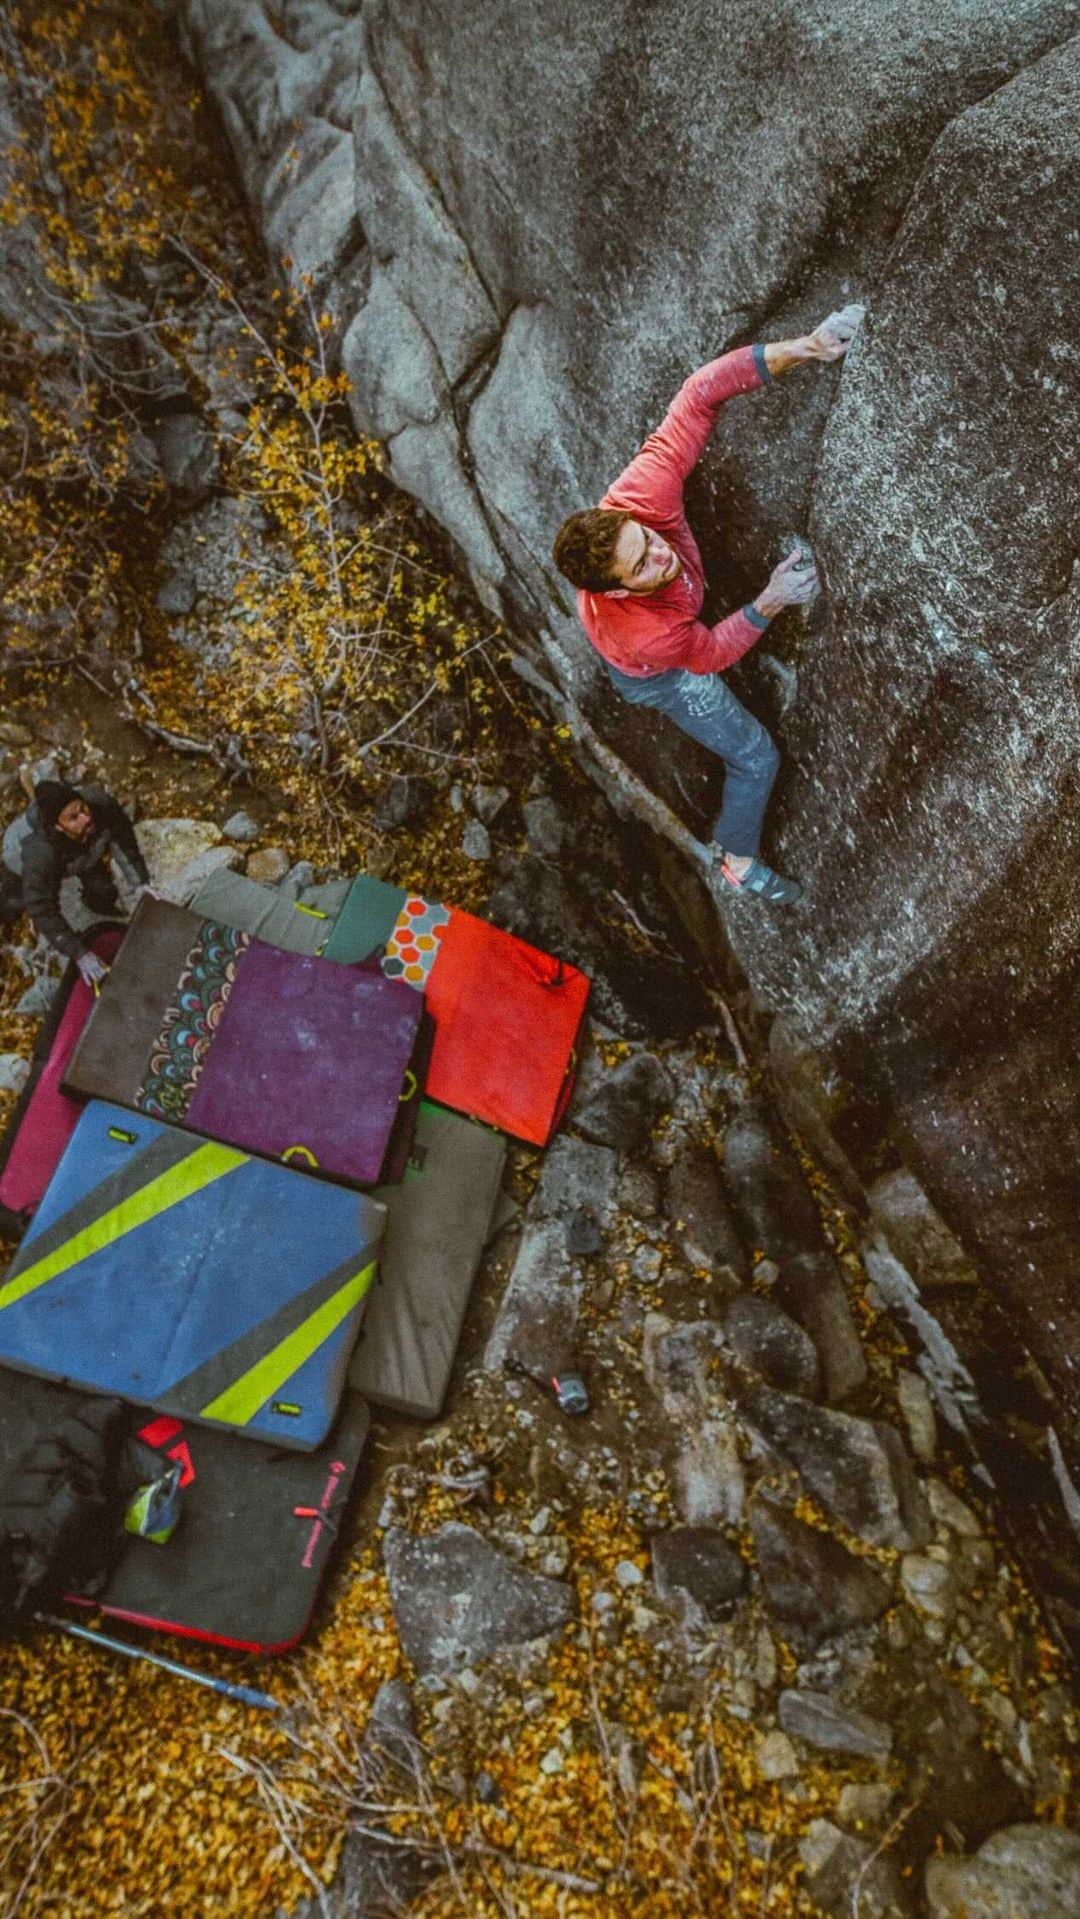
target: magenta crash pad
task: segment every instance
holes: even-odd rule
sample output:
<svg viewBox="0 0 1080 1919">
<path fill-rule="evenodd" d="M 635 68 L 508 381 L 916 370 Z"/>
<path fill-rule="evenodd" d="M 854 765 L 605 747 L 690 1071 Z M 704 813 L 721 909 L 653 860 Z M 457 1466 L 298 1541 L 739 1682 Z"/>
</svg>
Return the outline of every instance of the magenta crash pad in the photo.
<svg viewBox="0 0 1080 1919">
<path fill-rule="evenodd" d="M 248 948 L 186 1113 L 185 1125 L 246 1149 L 360 1183 L 378 1182 L 402 1099 L 417 1091 L 410 1069 L 423 1015 L 423 999 L 408 986 L 362 968 L 330 966 L 322 959 L 279 950 L 254 939 Z"/>
</svg>

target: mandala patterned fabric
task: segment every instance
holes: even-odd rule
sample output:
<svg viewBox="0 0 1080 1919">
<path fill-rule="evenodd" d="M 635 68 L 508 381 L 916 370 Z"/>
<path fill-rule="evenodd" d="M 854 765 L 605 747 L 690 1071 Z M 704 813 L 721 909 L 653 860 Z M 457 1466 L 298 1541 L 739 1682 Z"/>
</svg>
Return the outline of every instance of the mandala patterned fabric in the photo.
<svg viewBox="0 0 1080 1919">
<path fill-rule="evenodd" d="M 200 932 L 199 917 L 170 903 L 144 897 L 138 905 L 63 1077 L 64 1091 L 85 1098 L 106 1098 L 131 1107 L 144 1080 L 151 1049 L 161 1034 L 167 1010 L 175 995 L 176 984 Z"/>
<path fill-rule="evenodd" d="M 250 935 L 219 923 L 205 921 L 187 958 L 161 1031 L 150 1053 L 146 1075 L 135 1097 L 135 1105 L 155 1118 L 176 1122 L 184 1118 L 220 1024 L 236 978 L 238 963 L 251 943 Z"/>
</svg>

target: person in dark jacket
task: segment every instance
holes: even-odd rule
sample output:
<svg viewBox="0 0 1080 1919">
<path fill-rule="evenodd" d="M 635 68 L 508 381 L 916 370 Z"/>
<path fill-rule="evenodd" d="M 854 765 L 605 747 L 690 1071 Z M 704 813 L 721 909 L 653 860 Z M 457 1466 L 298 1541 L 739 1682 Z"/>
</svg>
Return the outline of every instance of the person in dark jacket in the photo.
<svg viewBox="0 0 1080 1919">
<path fill-rule="evenodd" d="M 85 908 L 97 918 L 124 918 L 110 864 L 110 855 L 117 859 L 124 877 L 140 891 L 149 887 L 149 872 L 139 848 L 131 820 L 116 800 L 99 787 L 77 788 L 65 782 L 50 780 L 37 783 L 32 804 L 8 827 L 3 844 L 4 865 L 22 879 L 22 904 L 38 931 L 60 952 L 74 959 L 84 979 L 93 984 L 103 978 L 108 968 L 90 949 L 87 935 L 70 926 L 61 906 L 61 888 L 65 879 L 77 879 Z"/>
</svg>

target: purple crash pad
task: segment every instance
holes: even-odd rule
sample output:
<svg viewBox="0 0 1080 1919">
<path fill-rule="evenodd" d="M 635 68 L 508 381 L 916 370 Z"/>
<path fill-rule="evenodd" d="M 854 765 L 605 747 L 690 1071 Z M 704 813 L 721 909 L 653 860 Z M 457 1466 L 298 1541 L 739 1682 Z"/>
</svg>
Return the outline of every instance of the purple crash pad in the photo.
<svg viewBox="0 0 1080 1919">
<path fill-rule="evenodd" d="M 408 986 L 363 968 L 330 965 L 321 959 L 280 950 L 255 939 L 248 948 L 186 1114 L 185 1125 L 251 1151 L 279 1159 L 297 1148 L 293 1163 L 359 1183 L 378 1182 L 403 1098 L 418 1091 L 409 1069 L 421 1026 L 423 999 Z"/>
</svg>

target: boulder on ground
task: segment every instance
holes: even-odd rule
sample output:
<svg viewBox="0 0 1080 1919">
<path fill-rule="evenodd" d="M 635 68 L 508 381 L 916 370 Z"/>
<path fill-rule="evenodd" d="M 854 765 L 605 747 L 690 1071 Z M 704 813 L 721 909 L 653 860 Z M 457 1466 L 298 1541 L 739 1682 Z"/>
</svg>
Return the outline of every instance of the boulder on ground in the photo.
<svg viewBox="0 0 1080 1919">
<path fill-rule="evenodd" d="M 574 1615 L 574 1596 L 570 1588 L 556 1580 L 523 1570 L 468 1526 L 450 1521 L 436 1533 L 417 1538 L 396 1528 L 386 1534 L 384 1552 L 395 1619 L 405 1653 L 420 1672 L 454 1671 L 489 1655 L 500 1647 L 519 1644 L 560 1631 Z"/>
<path fill-rule="evenodd" d="M 684 1256 L 691 1265 L 704 1267 L 729 1266 L 745 1283 L 750 1277 L 750 1261 L 727 1202 L 714 1152 L 692 1141 L 680 1150 L 667 1173 L 664 1184 L 665 1208 Z"/>
<path fill-rule="evenodd" d="M 739 1413 L 756 1434 L 796 1469 L 808 1489 L 837 1520 L 870 1544 L 913 1550 L 927 1544 L 932 1533 L 927 1503 L 898 1434 L 889 1425 L 849 1415 L 764 1386 L 756 1386 L 739 1395 Z"/>
<path fill-rule="evenodd" d="M 779 1620 L 797 1625 L 812 1647 L 852 1627 L 869 1624 L 887 1609 L 891 1595 L 887 1582 L 866 1561 L 854 1555 L 829 1534 L 802 1522 L 793 1514 L 757 1498 L 752 1507 L 751 1520 L 757 1564 L 768 1606 Z"/>
<path fill-rule="evenodd" d="M 169 899 L 175 898 L 174 885 L 186 869 L 202 854 L 222 843 L 221 829 L 212 822 L 181 818 L 150 818 L 139 821 L 135 828 L 136 838 L 149 872 L 151 885 Z"/>
<path fill-rule="evenodd" d="M 844 1401 L 863 1384 L 867 1376 L 867 1359 L 855 1325 L 840 1266 L 829 1250 L 805 1253 L 782 1261 L 776 1282 L 776 1294 L 788 1313 L 798 1320 L 813 1341 L 820 1362 L 824 1394 L 830 1404 Z"/>
<path fill-rule="evenodd" d="M 806 1253 L 819 1253 L 825 1244 L 819 1213 L 803 1176 L 790 1152 L 770 1126 L 764 1105 L 754 1100 L 742 1106 L 724 1136 L 724 1172 L 735 1207 L 752 1244 L 778 1263 Z"/>
<path fill-rule="evenodd" d="M 890 1726 L 876 1718 L 844 1705 L 828 1694 L 816 1691 L 789 1689 L 781 1693 L 778 1704 L 779 1723 L 784 1731 L 820 1749 L 879 1760 L 887 1759 L 891 1750 L 893 1737 Z"/>
<path fill-rule="evenodd" d="M 266 885 L 275 885 L 284 879 L 291 867 L 287 852 L 281 847 L 273 846 L 259 849 L 248 856 L 246 870 L 247 876 L 253 880 Z"/>
<path fill-rule="evenodd" d="M 767 1383 L 781 1390 L 815 1399 L 820 1387 L 820 1368 L 816 1349 L 807 1332 L 771 1299 L 748 1292 L 739 1294 L 728 1307 L 722 1321 L 725 1338 L 737 1357 Z"/>
<path fill-rule="evenodd" d="M 1080 1910 L 1080 1834 L 1070 1829 L 1023 1823 L 992 1834 L 972 1858 L 940 1856 L 929 1859 L 925 1871 L 925 1889 L 931 1919 L 1014 1919 L 1075 1919 Z"/>
<path fill-rule="evenodd" d="M 651 1547 L 653 1571 L 658 1594 L 667 1601 L 684 1595 L 706 1621 L 717 1621 L 729 1615 L 747 1583 L 747 1570 L 744 1562 L 720 1531 L 706 1527 L 683 1527 L 655 1536 Z"/>
<path fill-rule="evenodd" d="M 662 1112 L 670 1105 L 674 1091 L 669 1074 L 656 1056 L 647 1052 L 642 1052 L 615 1067 L 584 1106 L 574 1116 L 575 1125 L 588 1139 L 609 1145 L 624 1153 L 633 1153 L 647 1145 L 654 1125 Z"/>
</svg>

